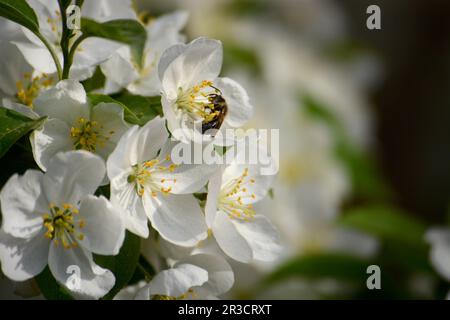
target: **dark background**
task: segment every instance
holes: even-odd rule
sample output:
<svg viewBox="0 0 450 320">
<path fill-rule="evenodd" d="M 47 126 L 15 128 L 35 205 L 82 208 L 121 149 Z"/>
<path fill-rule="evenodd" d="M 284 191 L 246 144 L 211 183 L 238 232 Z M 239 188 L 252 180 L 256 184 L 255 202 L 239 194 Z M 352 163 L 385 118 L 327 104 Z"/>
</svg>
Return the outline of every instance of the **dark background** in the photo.
<svg viewBox="0 0 450 320">
<path fill-rule="evenodd" d="M 356 40 L 369 46 L 377 52 L 385 66 L 385 77 L 372 98 L 378 120 L 377 136 L 379 161 L 387 178 L 393 186 L 399 203 L 411 212 L 432 223 L 441 223 L 446 221 L 450 200 L 450 40 L 450 1 L 442 0 L 386 0 L 382 1 L 366 0 L 342 0 L 337 2 L 348 15 L 351 36 Z M 370 4 L 377 4 L 381 9 L 381 30 L 369 30 L 365 27 L 367 18 L 366 9 Z"/>
</svg>

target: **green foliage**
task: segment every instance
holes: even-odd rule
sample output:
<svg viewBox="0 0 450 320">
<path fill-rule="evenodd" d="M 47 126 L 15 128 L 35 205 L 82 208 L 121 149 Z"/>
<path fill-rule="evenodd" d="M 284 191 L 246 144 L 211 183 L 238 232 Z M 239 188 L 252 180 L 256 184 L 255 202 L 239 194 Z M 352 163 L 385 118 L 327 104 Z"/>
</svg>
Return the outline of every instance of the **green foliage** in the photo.
<svg viewBox="0 0 450 320">
<path fill-rule="evenodd" d="M 113 272 L 116 279 L 115 285 L 107 295 L 102 299 L 108 300 L 112 299 L 121 289 L 129 283 L 135 271 L 140 255 L 140 238 L 137 236 L 127 231 L 125 239 L 118 255 L 114 256 L 104 256 L 96 255 L 93 260 L 101 266 Z"/>
<path fill-rule="evenodd" d="M 35 13 L 33 9 L 29 6 L 25 0 L 0 0 L 0 16 L 4 17 L 17 23 L 25 27 L 31 31 L 35 33 L 39 33 L 39 23 Z"/>
<path fill-rule="evenodd" d="M 92 106 L 96 105 L 103 102 L 108 103 L 117 103 L 124 109 L 125 113 L 124 117 L 126 121 L 132 124 L 143 125 L 158 115 L 162 115 L 162 109 L 160 99 L 160 97 L 145 97 L 130 95 L 120 95 L 112 97 L 106 95 L 96 94 L 88 94 L 88 98 Z"/>
<path fill-rule="evenodd" d="M 400 210 L 394 207 L 382 205 L 369 206 L 351 209 L 344 212 L 342 217 L 338 219 L 337 223 L 342 226 L 352 228 L 374 236 L 382 242 L 382 249 L 381 256 L 392 263 L 409 271 L 416 270 L 427 272 L 431 272 L 428 256 L 428 245 L 424 242 L 424 237 L 426 230 L 426 225 Z"/>
<path fill-rule="evenodd" d="M 137 122 L 133 121 L 134 117 L 126 120 L 131 123 L 138 124 L 142 126 L 155 117 L 163 115 L 162 111 L 161 98 L 160 96 L 151 97 L 147 97 L 135 95 L 127 94 L 120 95 L 114 96 L 114 99 L 118 101 L 127 106 L 139 120 Z"/>
<path fill-rule="evenodd" d="M 382 239 L 393 240 L 403 243 L 418 246 L 424 245 L 424 234 L 426 230 L 426 226 L 422 223 L 411 216 L 396 208 L 388 206 L 378 205 L 370 206 L 352 209 L 347 210 L 339 220 L 339 223 L 344 226 L 360 230 L 378 237 Z"/>
<path fill-rule="evenodd" d="M 81 82 L 86 92 L 90 92 L 103 87 L 106 79 L 100 68 L 101 67 L 97 67 L 92 77 Z"/>
<path fill-rule="evenodd" d="M 4 156 L 11 146 L 24 135 L 37 128 L 45 121 L 46 117 L 41 118 L 37 120 L 30 119 L 15 111 L 0 107 L 0 158 Z"/>
<path fill-rule="evenodd" d="M 81 18 L 81 29 L 83 33 L 83 38 L 92 37 L 98 37 L 116 41 L 128 44 L 131 49 L 132 55 L 136 64 L 140 67 L 143 65 L 143 54 L 147 36 L 145 28 L 138 22 L 133 20 L 114 20 L 101 23 L 85 18 Z"/>
<path fill-rule="evenodd" d="M 141 255 L 138 261 L 137 266 L 133 275 L 128 284 L 131 285 L 135 284 L 141 281 L 144 281 L 149 282 L 153 278 L 156 273 L 155 269 L 153 267 L 146 259 L 143 255 Z"/>
<path fill-rule="evenodd" d="M 260 59 L 255 51 L 251 49 L 244 48 L 238 45 L 228 41 L 224 47 L 224 61 L 223 68 L 224 72 L 225 72 L 235 66 L 247 68 L 252 74 L 261 75 L 262 71 L 262 65 Z"/>
<path fill-rule="evenodd" d="M 266 278 L 266 282 L 267 284 L 281 281 L 293 277 L 300 277 L 306 279 L 311 279 L 330 278 L 348 281 L 354 281 L 360 283 L 364 283 L 367 276 L 366 269 L 369 264 L 366 260 L 349 255 L 330 253 L 318 253 L 316 254 L 308 254 L 293 259 L 283 264 Z"/>
<path fill-rule="evenodd" d="M 53 276 L 48 266 L 38 275 L 35 279 L 42 294 L 46 299 L 51 300 L 73 300 L 73 297 L 61 286 L 59 284 Z"/>
</svg>

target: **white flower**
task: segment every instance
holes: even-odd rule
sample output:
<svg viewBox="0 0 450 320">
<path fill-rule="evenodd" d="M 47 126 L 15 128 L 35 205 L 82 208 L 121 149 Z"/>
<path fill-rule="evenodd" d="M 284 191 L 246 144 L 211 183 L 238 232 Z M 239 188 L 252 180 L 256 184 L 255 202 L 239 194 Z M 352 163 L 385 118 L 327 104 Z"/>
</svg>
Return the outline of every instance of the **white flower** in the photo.
<svg viewBox="0 0 450 320">
<path fill-rule="evenodd" d="M 29 65 L 16 45 L 12 44 L 11 41 L 17 41 L 24 38 L 19 26 L 7 20 L 0 19 L 0 30 L 5 31 L 0 34 L 0 44 L 2 55 L 0 62 L 0 97 L 1 105 L 7 108 L 14 109 L 11 104 L 19 103 L 27 106 L 31 106 L 35 98 L 39 95 L 40 91 L 47 88 L 56 83 L 54 76 L 35 72 L 31 65 Z M 26 114 L 26 107 L 24 109 Z"/>
<path fill-rule="evenodd" d="M 148 122 L 144 127 L 134 126 L 123 135 L 116 148 L 107 161 L 107 171 L 111 184 L 111 201 L 123 208 L 123 215 L 126 227 L 132 232 L 143 237 L 147 237 L 149 233 L 146 217 L 165 240 L 184 246 L 192 246 L 207 236 L 207 229 L 201 209 L 197 201 L 192 194 L 203 187 L 216 168 L 215 166 L 189 165 L 185 164 L 177 165 L 173 163 L 170 156 L 173 144 L 169 142 L 164 119 L 158 117 Z"/>
<path fill-rule="evenodd" d="M 106 60 L 115 50 L 121 46 L 119 43 L 99 38 L 88 38 L 81 43 L 76 52 L 70 72 L 70 79 L 84 80 L 92 76 L 96 66 Z M 63 60 L 60 44 L 62 29 L 62 20 L 59 8 L 58 1 L 50 0 L 29 0 L 28 2 L 35 12 L 39 22 L 40 32 L 50 43 L 53 47 L 61 64 Z M 48 74 L 56 73 L 56 66 L 48 50 L 39 38 L 26 28 L 22 28 L 29 41 L 18 41 L 14 42 L 23 54 L 25 58 L 34 69 L 40 72 Z M 93 19 L 102 21 L 124 17 L 132 17 L 131 1 L 100 1 L 86 0 L 82 10 L 82 16 L 86 16 Z M 72 44 L 80 34 L 79 34 L 71 39 Z M 129 6 L 128 10 L 124 9 Z"/>
<path fill-rule="evenodd" d="M 186 258 L 178 263 L 172 268 L 161 272 L 156 275 L 149 284 L 139 290 L 135 298 L 138 300 L 162 300 L 205 299 L 217 299 L 218 296 L 230 290 L 234 282 L 234 276 L 231 268 L 225 260 L 218 256 L 203 254 L 198 254 Z"/>
<path fill-rule="evenodd" d="M 144 51 L 143 62 L 143 67 L 139 68 L 135 61 L 133 60 L 129 46 L 124 46 L 120 48 L 105 62 L 101 66 L 102 72 L 106 75 L 105 93 L 109 94 L 125 88 L 130 92 L 134 94 L 146 96 L 160 95 L 161 86 L 157 68 L 159 60 L 165 49 L 177 43 L 184 42 L 184 37 L 179 33 L 187 21 L 187 13 L 183 12 L 175 12 L 175 13 L 164 15 L 151 22 L 146 26 L 147 34 L 147 39 Z"/>
<path fill-rule="evenodd" d="M 100 157 L 84 151 L 72 151 L 56 155 L 49 164 L 48 171 L 44 174 L 35 170 L 27 170 L 23 176 L 14 175 L 10 178 L 0 193 L 1 207 L 3 218 L 0 234 L 0 258 L 3 274 L 16 281 L 24 281 L 37 275 L 48 265 L 55 279 L 62 285 L 73 292 L 75 296 L 82 298 L 100 298 L 112 288 L 115 282 L 115 277 L 111 272 L 96 265 L 93 260 L 92 252 L 103 255 L 114 255 L 118 253 L 124 238 L 124 228 L 119 214 L 106 198 L 93 196 L 105 174 L 105 164 Z M 67 270 L 71 266 L 80 267 L 78 286 L 73 286 Z"/>
<path fill-rule="evenodd" d="M 120 105 L 113 103 L 100 103 L 94 106 L 89 105 L 83 86 L 78 82 L 71 80 L 62 80 L 54 87 L 42 93 L 33 103 L 33 111 L 39 115 L 49 117 L 41 128 L 33 132 L 30 137 L 34 157 L 38 165 L 45 171 L 54 155 L 61 151 L 65 151 L 83 149 L 98 154 L 106 159 L 114 149 L 118 140 L 128 127 L 124 120 L 124 111 Z"/>
<path fill-rule="evenodd" d="M 253 208 L 253 204 L 265 197 L 273 181 L 273 176 L 261 175 L 259 165 L 243 165 L 232 163 L 221 173 L 216 174 L 209 182 L 207 200 L 205 210 L 207 224 L 219 246 L 229 257 L 241 262 L 248 262 L 252 260 L 271 261 L 277 257 L 281 250 L 278 233 L 266 217 L 255 212 Z"/>
<path fill-rule="evenodd" d="M 249 97 L 243 88 L 236 82 L 228 78 L 218 78 L 222 64 L 222 45 L 220 41 L 203 38 L 199 38 L 186 45 L 178 44 L 167 49 L 163 54 L 160 60 L 158 70 L 162 85 L 162 101 L 163 111 L 168 123 L 168 127 L 171 132 L 178 140 L 187 141 L 193 141 L 194 128 L 201 134 L 210 129 L 219 129 L 234 128 L 239 127 L 246 123 L 252 114 L 252 107 L 249 102 Z"/>
<path fill-rule="evenodd" d="M 427 242 L 431 245 L 430 255 L 430 259 L 432 264 L 438 273 L 447 280 L 450 281 L 450 230 L 447 228 L 433 228 L 427 232 L 425 237 Z"/>
</svg>

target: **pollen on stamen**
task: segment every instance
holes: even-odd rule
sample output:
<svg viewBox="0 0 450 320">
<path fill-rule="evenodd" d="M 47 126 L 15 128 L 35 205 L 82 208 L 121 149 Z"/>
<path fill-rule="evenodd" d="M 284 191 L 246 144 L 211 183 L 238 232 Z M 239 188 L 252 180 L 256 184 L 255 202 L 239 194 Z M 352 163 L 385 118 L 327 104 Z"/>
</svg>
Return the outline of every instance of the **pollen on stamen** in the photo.
<svg viewBox="0 0 450 320">
<path fill-rule="evenodd" d="M 91 152 L 95 152 L 98 147 L 104 147 L 111 137 L 114 132 L 112 130 L 108 133 L 103 132 L 103 126 L 97 121 L 92 121 L 82 117 L 77 120 L 76 124 L 72 127 L 70 133 L 75 149 L 79 150 L 80 149 L 86 150 Z"/>
</svg>

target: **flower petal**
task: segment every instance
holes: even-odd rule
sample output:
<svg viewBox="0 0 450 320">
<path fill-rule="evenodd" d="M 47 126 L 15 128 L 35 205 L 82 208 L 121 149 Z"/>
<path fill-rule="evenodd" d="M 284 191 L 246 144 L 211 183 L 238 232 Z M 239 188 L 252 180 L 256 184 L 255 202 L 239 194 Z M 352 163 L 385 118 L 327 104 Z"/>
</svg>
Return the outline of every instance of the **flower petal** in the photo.
<svg viewBox="0 0 450 320">
<path fill-rule="evenodd" d="M 208 279 L 208 274 L 206 270 L 191 264 L 181 264 L 174 268 L 162 271 L 155 276 L 146 288 L 145 288 L 139 292 L 137 298 L 141 299 L 145 297 L 144 293 L 148 293 L 147 299 L 154 295 L 161 295 L 178 298 L 187 293 L 190 288 L 203 285 Z"/>
<path fill-rule="evenodd" d="M 105 39 L 97 38 L 88 38 L 81 43 L 78 51 L 74 58 L 74 60 L 71 69 L 71 79 L 74 79 L 72 72 L 72 68 L 80 70 L 87 69 L 94 69 L 98 65 L 104 62 L 118 49 L 122 46 L 122 44 Z M 86 76 L 81 78 L 77 78 L 80 80 L 86 79 Z M 76 72 L 80 74 L 80 71 Z M 85 75 L 89 76 L 88 74 Z"/>
<path fill-rule="evenodd" d="M 42 73 L 51 74 L 55 73 L 57 70 L 53 59 L 48 50 L 44 46 L 40 46 L 30 42 L 12 42 L 16 45 L 23 55 L 28 63 L 35 69 Z M 59 60 L 62 61 L 62 55 L 60 55 Z"/>
<path fill-rule="evenodd" d="M 213 234 L 220 248 L 230 257 L 238 261 L 243 262 L 249 262 L 253 259 L 253 254 L 252 249 L 245 238 L 238 232 L 235 226 L 227 215 L 221 211 L 218 211 L 212 227 Z"/>
<path fill-rule="evenodd" d="M 167 140 L 169 136 L 166 129 L 165 124 L 165 119 L 158 116 L 150 121 L 144 126 L 141 128 L 137 134 L 136 140 L 133 146 L 131 157 L 131 162 L 134 164 L 139 163 L 156 158 L 157 152 L 163 147 Z"/>
<path fill-rule="evenodd" d="M 148 223 L 148 219 L 142 204 L 142 200 L 137 193 L 134 186 L 127 181 L 130 172 L 124 171 L 111 180 L 111 196 L 110 198 L 113 205 L 119 209 L 125 228 L 137 235 L 147 239 L 149 234 Z"/>
<path fill-rule="evenodd" d="M 47 264 L 48 258 L 49 240 L 44 237 L 44 230 L 28 240 L 16 238 L 7 234 L 0 230 L 0 257 L 2 272 L 9 278 L 16 281 L 24 281 L 33 277 L 40 273 L 44 269 Z"/>
<path fill-rule="evenodd" d="M 111 181 L 117 176 L 122 174 L 124 170 L 128 170 L 136 163 L 132 163 L 131 160 L 137 158 L 130 156 L 132 148 L 134 141 L 140 127 L 136 125 L 126 131 L 122 136 L 117 144 L 115 149 L 110 155 L 107 161 L 107 172 L 108 176 Z"/>
<path fill-rule="evenodd" d="M 125 170 L 130 169 L 133 165 L 156 158 L 158 152 L 168 139 L 168 134 L 165 125 L 165 119 L 158 117 L 156 117 L 141 128 L 134 126 L 125 133 L 119 141 L 116 148 L 112 153 L 107 161 L 108 173 L 108 177 L 112 180 L 116 176 L 120 174 Z"/>
<path fill-rule="evenodd" d="M 15 237 L 24 238 L 28 239 L 35 236 L 43 227 L 43 220 L 42 216 L 48 209 L 48 202 L 42 190 L 41 185 L 43 174 L 36 170 L 28 170 L 21 176 L 16 174 L 11 177 L 0 192 L 0 196 L 2 216 L 2 229 L 7 233 Z"/>
<path fill-rule="evenodd" d="M 87 195 L 94 194 L 94 193 L 102 181 L 106 171 L 104 161 L 98 156 L 86 151 L 78 150 L 80 151 L 71 151 L 57 154 L 50 162 L 47 173 L 43 176 L 43 188 L 48 200 L 58 205 L 62 205 L 62 203 L 76 204 Z"/>
<path fill-rule="evenodd" d="M 217 88 L 222 92 L 223 96 L 226 101 L 228 109 L 228 113 L 225 120 L 230 126 L 235 127 L 240 127 L 250 120 L 253 114 L 253 107 L 250 103 L 250 100 L 248 95 L 244 88 L 234 80 L 227 78 L 217 78 L 214 83 Z"/>
<path fill-rule="evenodd" d="M 163 53 L 159 61 L 158 66 L 158 74 L 161 81 L 164 77 L 164 75 L 169 65 L 187 49 L 187 44 L 183 44 L 179 43 L 181 44 L 176 44 L 166 49 Z"/>
<path fill-rule="evenodd" d="M 23 81 L 25 73 L 31 74 L 33 71 L 32 67 L 26 62 L 23 56 L 16 46 L 8 41 L 1 40 L 0 45 L 2 49 L 2 59 L 0 62 L 0 91 L 2 91 L 10 97 L 12 97 L 17 93 L 18 89 L 16 85 L 19 81 Z M 0 28 L 2 28 L 2 33 L 8 31 L 3 29 L 4 25 L 2 24 Z"/>
<path fill-rule="evenodd" d="M 282 249 L 277 231 L 266 217 L 261 215 L 257 215 L 248 221 L 233 219 L 231 221 L 236 228 L 237 232 L 243 237 L 251 248 L 253 259 L 261 261 L 274 261 L 280 254 Z"/>
<path fill-rule="evenodd" d="M 94 1 L 86 1 L 83 6 L 82 11 L 82 17 L 83 16 L 96 20 L 94 21 L 102 22 L 119 19 L 128 19 L 137 20 L 136 13 L 133 8 L 133 2 L 130 0 L 98 0 Z"/>
<path fill-rule="evenodd" d="M 13 110 L 22 114 L 31 119 L 35 119 L 35 120 L 39 119 L 39 115 L 35 112 L 29 107 L 25 105 L 18 103 L 16 103 L 6 98 L 5 97 L 2 101 L 3 105 L 2 106 L 7 109 Z"/>
<path fill-rule="evenodd" d="M 139 75 L 132 62 L 131 52 L 129 46 L 123 46 L 114 52 L 112 56 L 105 62 L 101 64 L 101 69 L 103 73 L 107 78 L 115 83 L 122 88 L 126 87 L 128 85 L 139 78 Z"/>
<path fill-rule="evenodd" d="M 450 230 L 442 228 L 433 228 L 426 233 L 426 238 L 427 242 L 431 244 L 430 259 L 432 264 L 441 276 L 450 281 Z"/>
<path fill-rule="evenodd" d="M 181 263 L 191 264 L 200 267 L 208 272 L 208 281 L 201 287 L 206 290 L 209 294 L 214 296 L 223 294 L 231 289 L 234 283 L 234 275 L 232 270 L 229 264 L 221 257 L 208 254 L 196 254 L 183 259 Z"/>
<path fill-rule="evenodd" d="M 137 283 L 126 287 L 120 290 L 117 294 L 113 299 L 114 300 L 131 300 L 136 299 L 136 296 L 140 290 L 146 286 L 147 284 L 148 283 L 143 280 L 142 280 Z M 147 297 L 149 296 L 148 292 L 145 296 Z"/>
<path fill-rule="evenodd" d="M 201 209 L 195 198 L 191 195 L 180 195 L 162 194 L 158 192 L 156 196 L 152 196 L 149 192 L 145 192 L 143 196 L 143 202 L 144 208 L 154 228 L 159 232 L 162 237 L 171 242 L 183 246 L 193 246 L 201 240 L 205 239 L 207 235 L 207 229 Z"/>
<path fill-rule="evenodd" d="M 115 283 L 115 278 L 112 272 L 95 264 L 91 253 L 82 248 L 64 249 L 62 245 L 57 246 L 53 245 L 50 247 L 49 260 L 49 266 L 53 275 L 58 282 L 70 291 L 76 298 L 85 299 L 98 299 L 104 296 L 111 290 Z"/>
<path fill-rule="evenodd" d="M 59 152 L 74 150 L 73 142 L 70 136 L 70 128 L 65 122 L 58 119 L 47 119 L 42 127 L 32 132 L 30 139 L 34 158 L 39 167 L 45 172 L 52 158 Z"/>
<path fill-rule="evenodd" d="M 86 237 L 79 243 L 89 251 L 92 252 L 103 255 L 117 255 L 125 237 L 124 227 L 119 213 L 105 197 L 97 197 L 90 195 L 81 201 L 80 210 L 79 208 L 80 213 L 75 220 L 75 224 L 79 223 L 81 218 L 84 221 L 84 226 L 81 231 Z"/>
<path fill-rule="evenodd" d="M 56 86 L 42 93 L 34 102 L 34 109 L 40 116 L 47 116 L 51 118 L 56 118 L 66 122 L 70 126 L 74 125 L 79 118 L 82 117 L 89 120 L 89 107 L 87 102 L 86 93 L 83 87 L 79 82 L 72 80 L 62 80 L 56 84 Z"/>
<path fill-rule="evenodd" d="M 179 87 L 186 89 L 190 88 L 204 80 L 215 80 L 219 74 L 222 65 L 223 53 L 222 45 L 220 41 L 206 38 L 197 38 L 187 45 L 182 53 L 178 52 L 182 49 L 178 45 L 176 49 L 168 49 L 161 58 L 162 64 L 160 71 L 166 65 L 168 66 L 163 73 L 162 80 L 162 89 L 169 98 L 175 97 Z M 169 58 L 173 58 L 177 54 L 175 59 L 168 63 Z"/>
</svg>

